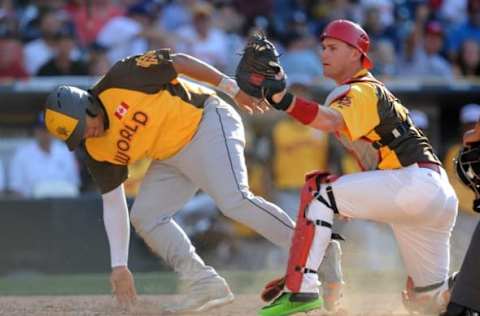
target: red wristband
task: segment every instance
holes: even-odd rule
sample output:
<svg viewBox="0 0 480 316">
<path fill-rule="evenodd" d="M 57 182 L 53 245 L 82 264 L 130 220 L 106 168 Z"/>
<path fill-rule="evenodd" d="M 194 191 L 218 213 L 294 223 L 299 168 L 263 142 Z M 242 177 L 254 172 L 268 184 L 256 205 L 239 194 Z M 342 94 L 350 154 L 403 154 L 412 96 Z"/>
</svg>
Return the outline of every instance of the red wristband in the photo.
<svg viewBox="0 0 480 316">
<path fill-rule="evenodd" d="M 293 106 L 292 111 L 288 112 L 288 114 L 302 123 L 306 125 L 310 124 L 315 118 L 318 112 L 319 108 L 319 104 L 315 102 L 311 101 L 298 97 L 296 97 Z"/>
</svg>

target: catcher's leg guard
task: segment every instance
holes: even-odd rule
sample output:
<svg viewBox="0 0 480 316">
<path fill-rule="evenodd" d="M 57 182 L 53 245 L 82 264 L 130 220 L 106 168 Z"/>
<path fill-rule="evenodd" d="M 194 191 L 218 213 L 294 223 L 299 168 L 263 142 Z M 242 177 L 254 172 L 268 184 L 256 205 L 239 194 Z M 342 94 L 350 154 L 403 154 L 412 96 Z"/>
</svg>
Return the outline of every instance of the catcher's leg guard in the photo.
<svg viewBox="0 0 480 316">
<path fill-rule="evenodd" d="M 332 198 L 328 195 L 330 202 L 328 204 L 320 194 L 320 189 L 321 183 L 329 182 L 329 173 L 316 173 L 307 176 L 307 181 L 302 189 L 300 205 L 295 230 L 290 249 L 289 258 L 286 276 L 286 285 L 289 290 L 293 292 L 300 292 L 305 274 L 312 274 L 313 278 L 317 279 L 317 270 L 322 260 L 325 249 L 314 255 L 319 257 L 310 264 L 313 266 L 307 266 L 307 262 L 312 252 L 312 246 L 315 240 L 315 235 L 320 233 L 317 228 L 321 227 L 328 230 L 328 238 L 331 238 L 332 219 L 333 215 L 332 209 L 336 209 L 336 205 L 334 201 L 332 192 Z M 318 199 L 323 205 L 321 210 L 315 214 L 307 214 L 307 209 L 310 205 L 313 199 Z M 328 211 L 324 211 L 325 207 Z M 328 187 L 326 192 L 329 192 Z M 327 243 L 324 246 L 326 249 Z"/>
</svg>

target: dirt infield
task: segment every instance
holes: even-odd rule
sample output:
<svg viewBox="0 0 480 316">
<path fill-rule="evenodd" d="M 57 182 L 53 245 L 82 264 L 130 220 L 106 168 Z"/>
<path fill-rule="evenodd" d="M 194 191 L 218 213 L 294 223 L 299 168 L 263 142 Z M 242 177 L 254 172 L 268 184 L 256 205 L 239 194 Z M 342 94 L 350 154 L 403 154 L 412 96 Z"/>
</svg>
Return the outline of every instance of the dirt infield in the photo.
<svg viewBox="0 0 480 316">
<path fill-rule="evenodd" d="M 172 295 L 144 295 L 139 297 L 137 304 L 129 311 L 121 309 L 115 305 L 111 296 L 41 296 L 19 297 L 0 297 L 0 315 L 31 316 L 88 316 L 133 315 L 137 316 L 144 315 L 162 315 L 161 306 L 178 298 Z M 349 316 L 407 316 L 398 298 L 383 294 L 385 295 L 352 295 L 345 305 Z M 257 295 L 248 295 L 238 295 L 233 303 L 198 315 L 209 316 L 254 316 L 262 305 Z M 325 315 L 321 312 L 310 312 L 309 316 L 318 316 Z"/>
</svg>

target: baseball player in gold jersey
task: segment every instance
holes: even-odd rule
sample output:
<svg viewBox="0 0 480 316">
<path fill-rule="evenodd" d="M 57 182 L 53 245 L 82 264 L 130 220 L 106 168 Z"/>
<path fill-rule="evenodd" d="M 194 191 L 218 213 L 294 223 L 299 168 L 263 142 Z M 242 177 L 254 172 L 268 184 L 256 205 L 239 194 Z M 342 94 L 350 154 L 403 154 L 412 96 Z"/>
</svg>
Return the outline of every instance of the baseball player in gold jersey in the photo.
<svg viewBox="0 0 480 316">
<path fill-rule="evenodd" d="M 412 312 L 424 312 L 437 313 L 444 308 L 448 300 L 449 246 L 450 233 L 456 218 L 458 201 L 438 158 L 428 140 L 410 119 L 408 111 L 386 87 L 369 73 L 372 63 L 367 54 L 369 43 L 368 35 L 358 24 L 345 20 L 336 20 L 328 24 L 321 37 L 323 50 L 321 54 L 325 76 L 334 80 L 338 86 L 327 96 L 324 106 L 291 94 L 285 91 L 266 96 L 272 106 L 284 111 L 294 118 L 310 127 L 335 134 L 344 146 L 356 155 L 363 171 L 335 178 L 320 174 L 309 176 L 303 191 L 285 279 L 285 291 L 270 305 L 266 306 L 260 311 L 260 315 L 288 315 L 301 311 L 307 311 L 321 306 L 318 295 L 316 272 L 324 256 L 325 250 L 331 237 L 331 228 L 334 214 L 355 218 L 372 220 L 389 224 L 394 232 L 408 275 L 407 287 L 403 294 L 404 305 Z"/>
<path fill-rule="evenodd" d="M 211 196 L 224 214 L 252 228 L 276 244 L 286 248 L 289 244 L 295 223 L 280 208 L 250 193 L 244 156 L 245 137 L 241 118 L 233 107 L 220 99 L 213 90 L 177 77 L 181 74 L 217 87 L 231 96 L 240 105 L 251 111 L 256 107 L 253 99 L 239 90 L 236 82 L 212 67 L 188 55 L 171 53 L 167 48 L 127 58 L 116 63 L 100 81 L 87 91 L 69 86 L 60 86 L 48 96 L 45 113 L 45 123 L 51 133 L 66 142 L 70 150 L 82 144 L 88 155 L 86 165 L 102 192 L 104 220 L 110 247 L 112 272 L 111 281 L 115 295 L 121 303 L 131 303 L 136 296 L 133 278 L 127 266 L 129 237 L 129 219 L 122 183 L 128 178 L 128 166 L 145 157 L 153 159 L 133 206 L 130 217 L 135 229 L 148 245 L 174 269 L 187 284 L 189 291 L 185 299 L 165 308 L 169 312 L 201 311 L 233 301 L 233 295 L 224 279 L 211 267 L 205 264 L 197 254 L 189 239 L 172 217 L 200 188 Z"/>
</svg>

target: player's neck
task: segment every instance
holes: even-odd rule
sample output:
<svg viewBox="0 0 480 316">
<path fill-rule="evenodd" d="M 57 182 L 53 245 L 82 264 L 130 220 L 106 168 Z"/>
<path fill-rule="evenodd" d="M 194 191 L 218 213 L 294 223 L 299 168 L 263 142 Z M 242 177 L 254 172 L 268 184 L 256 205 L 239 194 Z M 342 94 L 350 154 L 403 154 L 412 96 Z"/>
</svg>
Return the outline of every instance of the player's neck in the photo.
<svg viewBox="0 0 480 316">
<path fill-rule="evenodd" d="M 336 81 L 337 85 L 341 85 L 352 79 L 362 68 L 360 65 L 356 65 L 352 67 L 345 67 L 345 71 L 339 74 L 334 80 Z"/>
</svg>

